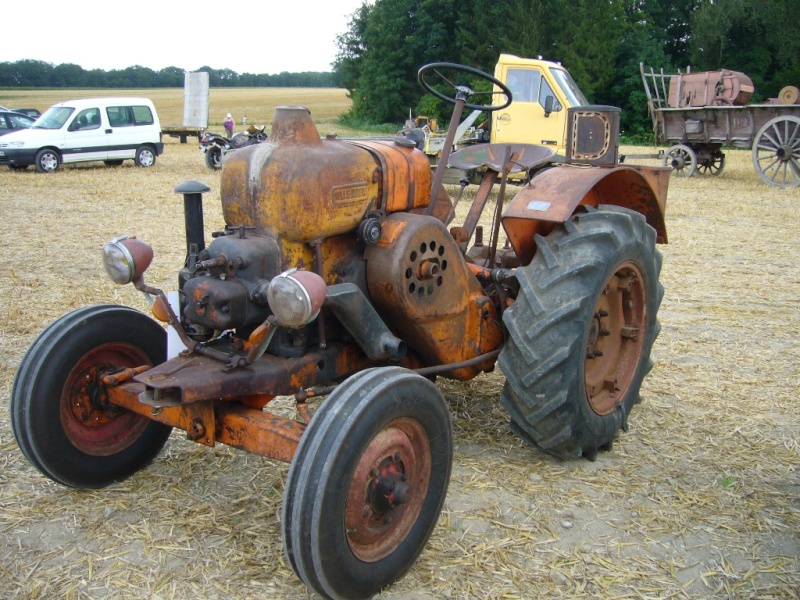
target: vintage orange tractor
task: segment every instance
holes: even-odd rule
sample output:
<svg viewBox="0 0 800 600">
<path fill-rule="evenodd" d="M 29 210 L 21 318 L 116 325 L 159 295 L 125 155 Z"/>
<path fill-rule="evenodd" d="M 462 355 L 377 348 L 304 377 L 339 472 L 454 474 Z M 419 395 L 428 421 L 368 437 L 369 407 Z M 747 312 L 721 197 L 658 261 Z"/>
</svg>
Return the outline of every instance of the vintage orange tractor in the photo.
<svg viewBox="0 0 800 600">
<path fill-rule="evenodd" d="M 365 140 L 321 139 L 306 108 L 278 107 L 268 141 L 230 153 L 222 169 L 221 196 L 225 225 L 206 246 L 201 204 L 205 186 L 192 181 L 177 187 L 184 194 L 187 254 L 174 298 L 145 284 L 144 274 L 153 256 L 152 248 L 135 237 L 117 237 L 103 248 L 108 275 L 153 296 L 153 319 L 126 306 L 94 305 L 67 314 L 42 331 L 21 362 L 13 387 L 10 418 L 21 451 L 44 475 L 67 486 L 97 488 L 128 477 L 154 460 L 175 426 L 201 445 L 221 443 L 290 463 L 281 515 L 287 562 L 308 586 L 328 598 L 367 598 L 405 573 L 424 547 L 440 515 L 451 472 L 453 432 L 447 404 L 434 382 L 436 375 L 466 381 L 499 365 L 506 378 L 501 397 L 514 429 L 534 446 L 562 458 L 593 457 L 610 445 L 637 402 L 659 326 L 656 316 L 663 291 L 658 279 L 662 261 L 655 242 L 667 242 L 663 214 L 669 169 L 619 166 L 616 160 L 615 109 L 589 106 L 570 116 L 568 164 L 551 165 L 553 151 L 538 146 L 485 144 L 452 155 L 451 164 L 485 173 L 464 224 L 450 227 L 455 207 L 441 183 L 442 169 L 433 178 L 427 157 L 409 139 Z M 464 78 L 487 78 L 510 103 L 511 91 L 489 75 L 461 65 L 435 63 L 419 70 L 422 86 L 456 104 L 450 131 L 454 131 L 464 107 L 494 110 L 503 106 L 475 102 L 480 93 L 459 83 Z M 539 173 L 504 207 L 508 174 L 522 171 Z M 478 221 L 496 182 L 499 186 L 492 225 L 485 241 Z M 285 418 L 267 410 L 275 397 L 295 397 L 296 418 Z M 508 241 L 499 244 L 501 223 Z"/>
</svg>

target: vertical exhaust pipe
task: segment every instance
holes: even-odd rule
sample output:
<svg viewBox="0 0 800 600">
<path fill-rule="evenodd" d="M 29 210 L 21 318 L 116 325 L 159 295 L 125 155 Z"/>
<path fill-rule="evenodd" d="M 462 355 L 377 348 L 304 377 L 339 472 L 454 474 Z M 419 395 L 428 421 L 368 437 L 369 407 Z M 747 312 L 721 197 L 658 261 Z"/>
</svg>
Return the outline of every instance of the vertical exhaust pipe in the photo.
<svg viewBox="0 0 800 600">
<path fill-rule="evenodd" d="M 187 252 L 186 266 L 192 266 L 188 263 L 194 263 L 199 252 L 205 248 L 202 198 L 202 194 L 211 190 L 206 184 L 191 180 L 179 184 L 174 191 L 184 195 L 184 208 Z"/>
</svg>

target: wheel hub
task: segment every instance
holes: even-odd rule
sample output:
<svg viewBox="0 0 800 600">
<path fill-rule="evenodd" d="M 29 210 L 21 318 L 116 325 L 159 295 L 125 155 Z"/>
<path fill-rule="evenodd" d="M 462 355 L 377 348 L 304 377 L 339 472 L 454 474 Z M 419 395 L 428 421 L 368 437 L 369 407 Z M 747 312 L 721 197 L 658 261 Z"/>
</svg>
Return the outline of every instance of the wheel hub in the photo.
<svg viewBox="0 0 800 600">
<path fill-rule="evenodd" d="M 601 415 L 610 414 L 625 396 L 636 372 L 645 339 L 646 313 L 646 296 L 643 277 L 634 263 L 623 263 L 611 277 L 602 290 L 587 330 L 585 373 L 585 384 L 587 397 L 592 410 Z"/>
<path fill-rule="evenodd" d="M 95 456 L 109 456 L 126 448 L 135 442 L 148 423 L 148 419 L 109 405 L 102 379 L 103 375 L 116 371 L 121 367 L 133 367 L 148 363 L 147 355 L 137 348 L 121 343 L 101 346 L 92 350 L 79 360 L 66 379 L 60 402 L 60 417 L 65 435 L 73 445 L 84 453 Z"/>
<path fill-rule="evenodd" d="M 399 419 L 389 424 L 374 437 L 362 455 L 351 480 L 347 498 L 345 522 L 348 542 L 353 553 L 364 562 L 374 562 L 389 555 L 401 544 L 418 518 L 427 490 L 431 469 L 429 441 L 421 425 L 413 419 Z"/>
</svg>

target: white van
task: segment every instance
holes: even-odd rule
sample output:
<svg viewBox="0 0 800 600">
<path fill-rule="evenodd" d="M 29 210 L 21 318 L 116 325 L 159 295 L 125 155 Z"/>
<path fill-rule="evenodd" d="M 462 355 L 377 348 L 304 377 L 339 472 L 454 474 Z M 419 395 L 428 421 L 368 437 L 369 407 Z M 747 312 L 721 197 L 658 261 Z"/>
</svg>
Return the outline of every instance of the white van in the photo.
<svg viewBox="0 0 800 600">
<path fill-rule="evenodd" d="M 90 161 L 103 161 L 108 165 L 118 166 L 126 159 L 134 159 L 136 166 L 149 167 L 155 164 L 157 156 L 163 153 L 160 123 L 153 103 L 147 98 L 110 98 L 101 98 L 73 100 L 54 105 L 38 118 L 31 128 L 2 136 L 0 144 L 0 165 L 7 165 L 12 169 L 24 169 L 33 164 L 39 172 L 54 172 L 63 164 Z"/>
</svg>

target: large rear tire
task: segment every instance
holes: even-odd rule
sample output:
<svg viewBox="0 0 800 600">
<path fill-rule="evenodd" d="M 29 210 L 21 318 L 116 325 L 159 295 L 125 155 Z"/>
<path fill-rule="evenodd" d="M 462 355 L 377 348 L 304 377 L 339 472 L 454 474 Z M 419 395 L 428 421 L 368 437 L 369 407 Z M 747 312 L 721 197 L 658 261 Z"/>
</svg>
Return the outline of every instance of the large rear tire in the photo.
<svg viewBox="0 0 800 600">
<path fill-rule="evenodd" d="M 164 445 L 171 431 L 170 427 L 107 403 L 101 378 L 105 374 L 121 368 L 160 364 L 166 357 L 166 332 L 159 324 L 142 313 L 126 307 L 111 305 L 97 305 L 79 309 L 60 318 L 41 333 L 24 356 L 16 375 L 12 390 L 10 412 L 13 432 L 21 450 L 31 463 L 47 477 L 64 485 L 80 488 L 97 488 L 125 479 L 150 463 Z"/>
<path fill-rule="evenodd" d="M 609 449 L 619 428 L 627 429 L 627 419 L 633 405 L 641 401 L 640 388 L 643 379 L 652 367 L 651 348 L 659 330 L 657 313 L 664 291 L 658 280 L 662 257 L 655 247 L 656 233 L 639 213 L 613 206 L 604 206 L 578 215 L 545 238 L 537 237 L 537 252 L 530 264 L 517 270 L 520 290 L 517 300 L 502 316 L 511 336 L 499 358 L 499 364 L 507 379 L 502 394 L 502 403 L 511 415 L 512 427 L 528 442 L 548 453 L 563 458 L 585 457 L 594 460 L 599 449 Z"/>
<path fill-rule="evenodd" d="M 452 461 L 452 427 L 447 405 L 435 385 L 423 377 L 398 367 L 368 369 L 349 378 L 322 404 L 305 431 L 292 462 L 285 487 L 282 520 L 284 548 L 289 564 L 304 583 L 326 598 L 368 598 L 403 575 L 422 551 L 438 520 L 448 486 Z"/>
</svg>

